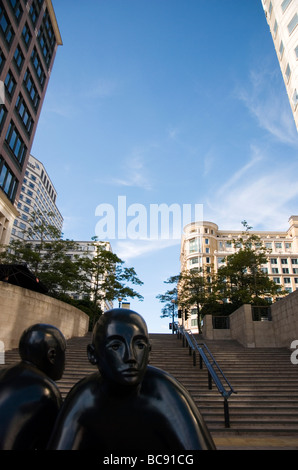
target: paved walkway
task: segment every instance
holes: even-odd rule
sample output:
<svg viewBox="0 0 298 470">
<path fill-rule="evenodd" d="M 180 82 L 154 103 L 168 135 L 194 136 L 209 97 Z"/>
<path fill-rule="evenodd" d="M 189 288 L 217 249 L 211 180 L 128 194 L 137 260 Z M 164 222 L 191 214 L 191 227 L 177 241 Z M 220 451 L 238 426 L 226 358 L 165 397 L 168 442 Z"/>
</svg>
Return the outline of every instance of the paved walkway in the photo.
<svg viewBox="0 0 298 470">
<path fill-rule="evenodd" d="M 298 441 L 297 437 L 284 436 L 276 437 L 258 437 L 236 436 L 229 437 L 214 437 L 214 441 L 216 446 L 218 450 L 298 450 Z"/>
</svg>

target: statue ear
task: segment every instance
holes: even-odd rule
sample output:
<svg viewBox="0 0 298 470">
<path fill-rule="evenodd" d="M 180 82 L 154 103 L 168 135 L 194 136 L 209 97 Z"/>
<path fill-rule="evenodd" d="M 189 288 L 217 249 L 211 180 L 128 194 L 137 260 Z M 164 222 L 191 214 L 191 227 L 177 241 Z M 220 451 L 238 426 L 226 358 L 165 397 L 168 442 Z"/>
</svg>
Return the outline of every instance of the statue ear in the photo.
<svg viewBox="0 0 298 470">
<path fill-rule="evenodd" d="M 47 357 L 49 361 L 52 365 L 55 363 L 56 355 L 56 350 L 54 348 L 50 348 L 47 353 Z"/>
<path fill-rule="evenodd" d="M 97 365 L 98 363 L 98 358 L 96 353 L 95 348 L 93 344 L 89 344 L 87 347 L 87 354 L 89 361 L 92 365 Z"/>
</svg>

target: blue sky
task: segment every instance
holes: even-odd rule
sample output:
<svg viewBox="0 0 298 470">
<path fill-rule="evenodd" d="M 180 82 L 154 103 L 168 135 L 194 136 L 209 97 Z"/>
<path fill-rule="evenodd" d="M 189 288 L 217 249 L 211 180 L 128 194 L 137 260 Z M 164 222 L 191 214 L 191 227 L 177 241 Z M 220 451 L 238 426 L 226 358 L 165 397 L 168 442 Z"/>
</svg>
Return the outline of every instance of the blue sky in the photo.
<svg viewBox="0 0 298 470">
<path fill-rule="evenodd" d="M 289 216 L 298 214 L 298 158 L 298 137 L 271 37 L 260 0 L 77 0 L 52 0 L 64 45 L 58 50 L 31 153 L 44 164 L 58 192 L 57 204 L 64 218 L 64 238 L 89 241 L 94 235 L 99 218 L 94 213 L 100 204 L 109 204 L 117 210 L 118 196 L 126 197 L 127 206 L 138 204 L 148 210 L 152 204 L 202 205 L 204 219 L 217 223 L 220 229 L 240 229 L 242 219 L 258 230 L 287 230 Z M 169 319 L 160 320 L 161 305 L 155 297 L 166 290 L 165 279 L 179 272 L 180 240 L 120 240 L 116 238 L 110 241 L 113 249 L 129 266 L 133 266 L 144 285 L 138 291 L 145 297 L 143 302 L 131 301 L 131 307 L 143 314 L 151 332 L 168 332 Z"/>
</svg>

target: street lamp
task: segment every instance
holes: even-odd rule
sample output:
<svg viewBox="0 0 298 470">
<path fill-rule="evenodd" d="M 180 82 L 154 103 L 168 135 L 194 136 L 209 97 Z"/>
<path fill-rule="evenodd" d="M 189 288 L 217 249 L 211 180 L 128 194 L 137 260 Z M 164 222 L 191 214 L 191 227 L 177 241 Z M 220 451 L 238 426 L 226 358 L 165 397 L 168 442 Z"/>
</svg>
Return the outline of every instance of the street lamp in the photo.
<svg viewBox="0 0 298 470">
<path fill-rule="evenodd" d="M 172 334 L 174 334 L 174 322 L 175 306 L 176 301 L 177 300 L 173 299 L 171 301 L 173 305 L 172 318 Z"/>
</svg>

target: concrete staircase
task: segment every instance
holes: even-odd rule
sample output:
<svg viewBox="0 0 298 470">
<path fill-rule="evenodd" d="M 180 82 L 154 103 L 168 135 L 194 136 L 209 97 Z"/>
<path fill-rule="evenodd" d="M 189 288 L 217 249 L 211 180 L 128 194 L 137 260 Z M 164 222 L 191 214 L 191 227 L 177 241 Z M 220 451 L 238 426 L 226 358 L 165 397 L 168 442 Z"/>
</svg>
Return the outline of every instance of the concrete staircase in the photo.
<svg viewBox="0 0 298 470">
<path fill-rule="evenodd" d="M 232 394 L 229 399 L 230 427 L 225 428 L 223 400 L 214 383 L 211 391 L 208 387 L 208 376 L 206 368 L 200 369 L 199 362 L 194 366 L 188 348 L 182 346 L 182 340 L 175 335 L 167 334 L 150 334 L 151 347 L 150 364 L 165 370 L 178 379 L 189 391 L 201 412 L 215 441 L 218 449 L 298 449 L 298 365 L 291 364 L 290 357 L 291 351 L 286 349 L 276 349 L 268 348 L 248 349 L 232 341 L 210 341 L 206 343 L 237 394 Z M 86 348 L 92 337 L 88 334 L 82 338 L 74 338 L 68 341 L 66 366 L 63 378 L 58 382 L 63 398 L 77 381 L 96 370 L 87 359 Z M 14 350 L 6 353 L 6 366 L 19 360 L 18 351 Z"/>
</svg>

